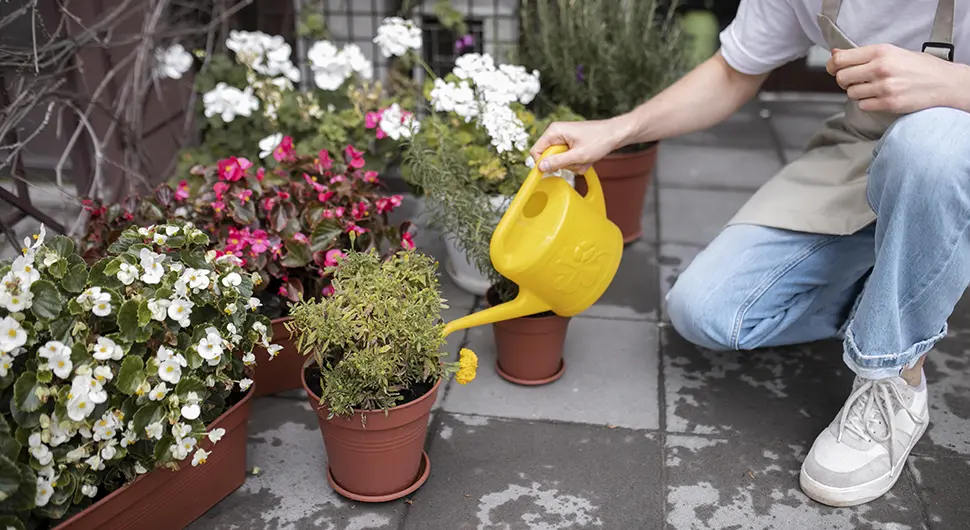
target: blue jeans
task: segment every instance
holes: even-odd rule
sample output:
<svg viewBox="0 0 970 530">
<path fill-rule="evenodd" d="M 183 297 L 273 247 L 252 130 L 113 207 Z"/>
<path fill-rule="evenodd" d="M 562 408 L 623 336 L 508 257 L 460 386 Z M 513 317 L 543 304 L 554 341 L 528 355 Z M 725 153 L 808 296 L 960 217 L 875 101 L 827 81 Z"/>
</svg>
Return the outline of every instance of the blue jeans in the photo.
<svg viewBox="0 0 970 530">
<path fill-rule="evenodd" d="M 690 264 L 667 295 L 668 315 L 675 329 L 690 342 L 715 350 L 741 350 L 803 343 L 830 338 L 843 338 L 845 363 L 859 376 L 873 380 L 897 376 L 902 368 L 914 365 L 946 332 L 946 322 L 970 281 L 970 113 L 947 108 L 933 108 L 899 118 L 878 144 L 869 171 L 867 195 L 877 219 L 874 224 L 852 235 L 838 236 L 804 233 L 751 225 L 730 225 Z"/>
</svg>

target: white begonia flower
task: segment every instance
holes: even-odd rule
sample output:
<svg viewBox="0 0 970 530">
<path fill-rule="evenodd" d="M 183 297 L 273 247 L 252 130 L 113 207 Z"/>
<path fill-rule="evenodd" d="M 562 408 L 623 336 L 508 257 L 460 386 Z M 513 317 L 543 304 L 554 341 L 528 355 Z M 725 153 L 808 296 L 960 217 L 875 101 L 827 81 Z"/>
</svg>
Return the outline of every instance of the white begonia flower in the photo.
<svg viewBox="0 0 970 530">
<path fill-rule="evenodd" d="M 259 107 L 259 99 L 253 95 L 251 86 L 242 91 L 223 82 L 219 82 L 217 86 L 203 95 L 204 114 L 208 119 L 218 114 L 225 123 L 232 122 L 236 116 L 250 117 Z"/>
<path fill-rule="evenodd" d="M 51 359 L 65 354 L 70 355 L 70 349 L 60 341 L 53 340 L 48 342 L 38 351 L 38 355 L 43 358 Z"/>
<path fill-rule="evenodd" d="M 247 366 L 253 365 L 256 361 L 255 355 L 251 352 L 245 354 L 242 358 L 242 362 Z"/>
<path fill-rule="evenodd" d="M 123 447 L 127 447 L 133 444 L 137 441 L 137 434 L 130 430 L 125 432 L 119 444 Z"/>
<path fill-rule="evenodd" d="M 108 301 L 101 301 L 94 303 L 91 310 L 93 314 L 99 317 L 106 317 L 110 315 L 112 310 L 112 304 Z"/>
<path fill-rule="evenodd" d="M 165 227 L 165 231 L 167 236 L 175 236 L 179 231 L 179 227 L 177 226 L 169 225 Z"/>
<path fill-rule="evenodd" d="M 273 151 L 279 146 L 283 139 L 284 135 L 281 133 L 276 133 L 268 136 L 259 141 L 258 146 L 260 151 L 259 158 L 264 159 L 272 155 Z"/>
<path fill-rule="evenodd" d="M 199 404 L 200 402 L 200 398 L 196 392 L 188 392 L 186 399 L 186 404 L 182 406 L 181 411 L 182 416 L 191 421 L 197 419 L 201 412 Z"/>
<path fill-rule="evenodd" d="M 223 428 L 217 428 L 208 433 L 208 439 L 214 444 L 220 441 L 227 431 Z"/>
<path fill-rule="evenodd" d="M 346 81 L 353 71 L 346 59 L 330 41 L 317 41 L 310 48 L 307 53 L 315 83 L 318 88 L 328 91 L 335 91 Z"/>
<path fill-rule="evenodd" d="M 134 468 L 137 474 L 140 475 L 144 474 L 148 472 L 148 469 L 143 466 L 140 462 L 136 462 L 134 466 Z"/>
<path fill-rule="evenodd" d="M 93 470 L 98 471 L 103 470 L 105 466 L 103 460 L 100 455 L 96 454 L 85 460 L 85 464 L 89 466 Z"/>
<path fill-rule="evenodd" d="M 153 237 L 153 242 L 158 245 L 164 245 L 167 241 L 167 236 L 156 232 Z"/>
<path fill-rule="evenodd" d="M 5 352 L 0 352 L 0 377 L 6 377 L 12 367 L 13 357 L 9 354 Z"/>
<path fill-rule="evenodd" d="M 152 423 L 145 427 L 146 437 L 150 439 L 154 439 L 158 440 L 162 438 L 163 432 L 163 428 L 162 423 L 157 421 L 157 422 Z"/>
<path fill-rule="evenodd" d="M 247 391 L 252 384 L 254 384 L 252 380 L 248 378 L 243 379 L 239 381 L 239 386 L 242 391 Z"/>
<path fill-rule="evenodd" d="M 50 357 L 48 361 L 48 366 L 53 373 L 58 377 L 65 380 L 70 377 L 73 367 L 73 363 L 70 356 L 69 350 L 66 352 Z"/>
<path fill-rule="evenodd" d="M 94 425 L 93 430 L 93 439 L 96 441 L 108 440 L 114 438 L 117 433 L 117 429 L 120 425 L 118 418 L 110 411 L 104 414 Z"/>
<path fill-rule="evenodd" d="M 181 422 L 177 422 L 172 426 L 171 433 L 175 439 L 181 439 L 187 437 L 191 432 L 193 428 L 189 425 Z"/>
<path fill-rule="evenodd" d="M 95 405 L 91 401 L 86 393 L 78 394 L 69 399 L 67 407 L 68 417 L 72 420 L 78 422 L 82 421 L 92 413 Z"/>
<path fill-rule="evenodd" d="M 134 265 L 127 263 L 122 263 L 116 277 L 125 285 L 131 285 L 139 275 L 139 271 L 136 265 Z"/>
<path fill-rule="evenodd" d="M 137 231 L 139 235 L 140 235 L 145 238 L 149 238 L 151 236 L 151 232 L 148 228 L 144 227 L 139 227 Z"/>
<path fill-rule="evenodd" d="M 219 358 L 223 352 L 222 343 L 221 339 L 216 339 L 210 335 L 205 338 L 201 339 L 196 348 L 200 356 L 207 361 Z"/>
<path fill-rule="evenodd" d="M 195 438 L 190 437 L 188 438 L 177 438 L 175 443 L 170 450 L 174 459 L 179 460 L 184 460 L 196 446 L 197 442 Z"/>
<path fill-rule="evenodd" d="M 228 287 L 236 287 L 240 285 L 242 281 L 241 275 L 236 272 L 230 272 L 221 281 L 223 286 Z"/>
<path fill-rule="evenodd" d="M 165 398 L 169 390 L 164 380 L 154 387 L 149 393 L 149 397 L 151 401 L 159 401 Z"/>
<path fill-rule="evenodd" d="M 81 490 L 82 494 L 90 498 L 94 498 L 97 494 L 98 490 L 97 486 L 96 486 L 89 484 L 82 485 Z"/>
<path fill-rule="evenodd" d="M 271 344 L 267 349 L 268 354 L 271 359 L 276 357 L 279 351 L 283 349 L 282 345 L 276 344 Z"/>
<path fill-rule="evenodd" d="M 121 360 L 124 355 L 123 349 L 111 339 L 107 337 L 99 337 L 93 349 L 92 355 L 95 359 L 100 361 L 115 360 Z"/>
<path fill-rule="evenodd" d="M 160 322 L 164 322 L 167 316 L 168 309 L 171 303 L 168 299 L 148 299 L 148 307 L 152 315 L 153 319 Z"/>
<path fill-rule="evenodd" d="M 169 269 L 172 271 L 176 272 L 180 272 L 182 271 L 184 267 L 181 263 L 177 262 L 174 262 L 169 265 Z"/>
<path fill-rule="evenodd" d="M 148 284 L 158 284 L 165 272 L 164 266 L 162 264 L 165 259 L 166 255 L 156 253 L 146 248 L 142 248 L 139 253 L 139 257 L 141 266 L 144 270 L 141 280 Z"/>
<path fill-rule="evenodd" d="M 252 297 L 248 300 L 247 304 L 248 308 L 253 311 L 262 306 L 261 302 L 258 298 Z"/>
<path fill-rule="evenodd" d="M 193 63 L 193 56 L 180 44 L 176 43 L 166 48 L 159 48 L 155 50 L 155 57 L 156 63 L 155 72 L 157 77 L 165 77 L 173 79 L 180 79 L 191 67 Z"/>
<path fill-rule="evenodd" d="M 68 452 L 64 457 L 70 462 L 77 462 L 86 457 L 88 453 L 87 446 L 82 445 Z"/>
<path fill-rule="evenodd" d="M 101 449 L 100 454 L 101 458 L 106 461 L 113 459 L 117 453 L 117 440 L 112 439 Z"/>
<path fill-rule="evenodd" d="M 389 17 L 384 19 L 382 25 L 378 28 L 376 36 L 373 40 L 380 48 L 385 58 L 404 55 L 410 50 L 419 50 L 422 46 L 422 31 L 410 20 L 405 20 L 399 17 Z"/>
<path fill-rule="evenodd" d="M 27 333 L 18 321 L 10 316 L 6 316 L 0 323 L 0 350 L 9 353 L 22 346 L 26 343 L 27 337 Z"/>
<path fill-rule="evenodd" d="M 252 327 L 253 331 L 254 331 L 262 337 L 266 337 L 267 328 L 262 322 L 258 322 L 253 323 Z"/>
<path fill-rule="evenodd" d="M 229 315 L 235 314 L 237 308 L 236 304 L 227 304 L 227 305 L 224 310 L 224 312 L 228 315 Z"/>
<path fill-rule="evenodd" d="M 113 374 L 109 366 L 97 366 L 93 371 L 93 378 L 103 385 L 106 382 L 113 378 Z"/>
<path fill-rule="evenodd" d="M 24 311 L 32 306 L 33 293 L 28 290 L 26 284 L 27 280 L 22 273 L 18 273 L 8 272 L 0 286 L 0 305 L 11 313 Z"/>
<path fill-rule="evenodd" d="M 193 454 L 192 465 L 194 467 L 206 463 L 208 457 L 210 453 L 200 448 Z"/>
<path fill-rule="evenodd" d="M 37 470 L 37 476 L 45 478 L 50 480 L 54 478 L 56 472 L 51 464 L 43 467 Z"/>
<path fill-rule="evenodd" d="M 187 362 L 181 354 L 174 354 L 166 348 L 160 346 L 158 357 L 158 374 L 159 378 L 168 383 L 173 384 L 177 384 L 181 377 L 181 369 L 187 366 Z"/>
<path fill-rule="evenodd" d="M 110 300 L 110 295 L 107 293 L 103 293 L 100 287 L 95 286 L 89 288 L 84 291 L 76 298 L 76 302 L 84 307 L 88 307 L 96 301 L 105 299 Z"/>
<path fill-rule="evenodd" d="M 37 477 L 36 482 L 35 507 L 44 507 L 49 501 L 54 492 L 54 489 L 49 479 L 42 477 Z"/>
<path fill-rule="evenodd" d="M 33 256 L 22 256 L 16 258 L 11 265 L 10 273 L 11 272 L 22 277 L 23 284 L 22 285 L 25 290 L 36 281 L 40 279 L 40 273 L 34 265 Z M 56 263 L 58 256 L 52 253 L 47 256 L 53 255 Z"/>
<path fill-rule="evenodd" d="M 362 52 L 358 45 L 350 43 L 344 46 L 340 53 L 341 57 L 351 70 L 365 79 L 371 79 L 373 76 L 373 66 L 371 62 Z"/>
<path fill-rule="evenodd" d="M 177 322 L 183 327 L 188 327 L 190 324 L 190 318 L 194 304 L 192 301 L 184 299 L 176 299 L 171 301 L 171 303 L 168 308 L 168 316 Z"/>
<path fill-rule="evenodd" d="M 181 279 L 189 287 L 196 291 L 207 289 L 210 283 L 209 271 L 204 269 L 200 269 L 186 268 L 182 274 Z"/>
<path fill-rule="evenodd" d="M 52 252 L 48 252 L 45 256 L 43 262 L 43 267 L 49 267 L 61 259 L 57 254 Z"/>
<path fill-rule="evenodd" d="M 430 94 L 430 101 L 434 110 L 444 112 L 454 112 L 468 123 L 479 114 L 479 104 L 475 97 L 475 93 L 467 81 L 461 81 L 457 83 L 452 83 L 439 79 L 435 79 L 433 88 Z"/>
</svg>

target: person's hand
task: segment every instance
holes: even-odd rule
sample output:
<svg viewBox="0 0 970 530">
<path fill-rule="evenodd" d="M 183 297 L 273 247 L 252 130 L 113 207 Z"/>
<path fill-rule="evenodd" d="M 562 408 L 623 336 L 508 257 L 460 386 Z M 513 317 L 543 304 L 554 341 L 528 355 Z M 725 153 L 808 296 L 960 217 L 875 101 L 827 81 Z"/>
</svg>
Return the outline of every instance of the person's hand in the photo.
<svg viewBox="0 0 970 530">
<path fill-rule="evenodd" d="M 555 145 L 566 145 L 569 149 L 566 153 L 550 156 L 542 161 L 539 167 L 541 171 L 548 173 L 563 169 L 567 169 L 577 174 L 584 174 L 593 163 L 598 161 L 619 147 L 625 133 L 623 125 L 615 121 L 621 118 L 610 120 L 571 122 L 558 122 L 551 124 L 530 150 L 531 157 L 537 161 L 546 149 Z"/>
<path fill-rule="evenodd" d="M 938 58 L 926 53 L 911 51 L 887 44 L 878 44 L 845 50 L 833 49 L 825 68 L 847 92 L 849 98 L 859 102 L 859 108 L 864 111 L 881 111 L 904 114 L 939 106 L 948 106 L 968 88 L 959 84 L 966 79 L 965 67 Z"/>
</svg>

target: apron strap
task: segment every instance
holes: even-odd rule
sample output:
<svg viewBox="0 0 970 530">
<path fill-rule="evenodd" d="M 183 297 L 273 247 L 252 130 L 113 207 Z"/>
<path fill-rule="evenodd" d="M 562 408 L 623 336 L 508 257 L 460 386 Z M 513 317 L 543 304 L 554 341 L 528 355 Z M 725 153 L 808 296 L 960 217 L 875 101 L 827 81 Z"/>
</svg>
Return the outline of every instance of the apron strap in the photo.
<svg viewBox="0 0 970 530">
<path fill-rule="evenodd" d="M 930 54 L 947 61 L 953 61 L 954 51 L 953 41 L 954 9 L 954 0 L 938 0 L 937 8 L 934 19 L 930 40 L 923 44 L 922 51 Z"/>
<path fill-rule="evenodd" d="M 832 23 L 836 23 L 840 9 L 843 0 L 823 0 L 821 10 L 821 14 L 824 15 L 830 19 Z"/>
</svg>

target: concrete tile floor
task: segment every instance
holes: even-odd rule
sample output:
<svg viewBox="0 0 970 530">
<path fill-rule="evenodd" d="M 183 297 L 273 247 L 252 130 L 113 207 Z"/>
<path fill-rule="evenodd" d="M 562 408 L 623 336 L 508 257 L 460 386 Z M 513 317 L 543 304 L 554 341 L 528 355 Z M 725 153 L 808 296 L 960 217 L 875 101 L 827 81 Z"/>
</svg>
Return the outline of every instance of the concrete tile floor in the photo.
<svg viewBox="0 0 970 530">
<path fill-rule="evenodd" d="M 430 422 L 427 449 L 433 462 L 430 480 L 409 499 L 376 506 L 350 502 L 337 496 L 325 483 L 326 459 L 313 413 L 299 395 L 257 401 L 250 430 L 249 463 L 262 471 L 193 525 L 192 529 L 474 529 L 479 530 L 668 529 L 965 529 L 970 511 L 964 499 L 970 492 L 970 307 L 962 303 L 950 323 L 951 333 L 930 356 L 926 368 L 931 394 L 931 427 L 913 453 L 906 472 L 890 495 L 860 508 L 831 509 L 810 501 L 798 489 L 797 470 L 814 437 L 838 412 L 851 385 L 851 375 L 841 362 L 841 347 L 836 341 L 746 353 L 715 353 L 689 345 L 664 321 L 662 296 L 749 194 L 789 158 L 831 111 L 831 106 L 774 102 L 750 106 L 718 128 L 663 143 L 655 182 L 649 187 L 644 239 L 627 248 L 619 275 L 599 304 L 570 323 L 564 379 L 546 387 L 520 389 L 494 375 L 491 330 L 474 329 L 449 341 L 450 352 L 469 344 L 481 357 L 479 379 L 469 386 L 448 385 Z M 464 314 L 481 304 L 443 279 L 443 288 L 451 303 L 448 318 Z M 418 246 L 441 258 L 443 249 L 434 231 L 422 231 Z M 420 201 L 409 201 L 405 214 L 418 214 Z"/>
</svg>

